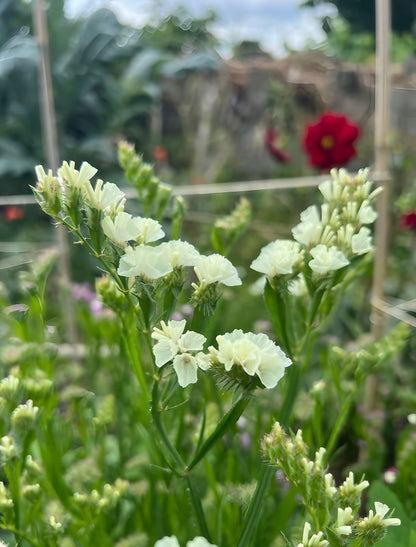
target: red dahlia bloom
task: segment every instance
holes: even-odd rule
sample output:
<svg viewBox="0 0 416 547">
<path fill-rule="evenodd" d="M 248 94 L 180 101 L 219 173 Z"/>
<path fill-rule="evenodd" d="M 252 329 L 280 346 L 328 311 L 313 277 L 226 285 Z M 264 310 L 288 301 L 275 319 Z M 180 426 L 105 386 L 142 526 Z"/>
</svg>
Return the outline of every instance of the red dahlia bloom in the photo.
<svg viewBox="0 0 416 547">
<path fill-rule="evenodd" d="M 401 224 L 401 225 L 403 229 L 412 230 L 416 231 L 416 211 L 412 211 L 402 215 Z"/>
<path fill-rule="evenodd" d="M 9 206 L 2 210 L 2 214 L 3 218 L 6 222 L 12 222 L 17 220 L 21 220 L 25 215 L 24 210 L 18 207 L 13 206 Z"/>
<path fill-rule="evenodd" d="M 153 156 L 156 161 L 161 162 L 165 162 L 167 159 L 167 152 L 165 148 L 161 146 L 157 145 L 153 150 Z"/>
<path fill-rule="evenodd" d="M 266 148 L 273 157 L 273 158 L 282 163 L 290 162 L 290 157 L 278 147 L 281 145 L 279 136 L 277 132 L 270 128 L 266 130 L 264 143 Z"/>
<path fill-rule="evenodd" d="M 355 125 L 349 122 L 345 116 L 332 113 L 324 113 L 317 123 L 308 125 L 304 133 L 303 146 L 308 155 L 309 165 L 323 169 L 330 169 L 334 167 L 341 167 L 347 163 L 350 159 L 356 156 L 356 151 L 354 148 L 354 143 L 360 135 L 359 128 Z"/>
</svg>

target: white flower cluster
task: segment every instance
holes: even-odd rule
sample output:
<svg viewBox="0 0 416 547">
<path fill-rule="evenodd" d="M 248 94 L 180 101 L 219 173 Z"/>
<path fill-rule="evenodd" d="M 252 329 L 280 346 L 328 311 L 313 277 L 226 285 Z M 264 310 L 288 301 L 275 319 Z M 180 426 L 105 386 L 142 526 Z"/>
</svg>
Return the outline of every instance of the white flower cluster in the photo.
<svg viewBox="0 0 416 547">
<path fill-rule="evenodd" d="M 186 324 L 186 320 L 177 321 L 171 320 L 166 324 L 163 320 L 161 323 L 161 328 L 154 328 L 151 337 L 157 341 L 153 348 L 156 366 L 160 368 L 171 360 L 173 362 L 173 366 L 178 378 L 178 382 L 181 387 L 185 387 L 190 384 L 196 383 L 197 379 L 197 369 L 207 370 L 211 366 L 209 357 L 201 351 L 206 340 L 204 336 L 193 331 L 184 332 Z"/>
<path fill-rule="evenodd" d="M 244 373 L 250 376 L 256 375 L 266 388 L 272 388 L 276 386 L 279 380 L 283 377 L 286 367 L 290 366 L 292 362 L 278 346 L 263 333 L 255 334 L 251 332 L 245 333 L 241 329 L 236 329 L 232 332 L 217 336 L 218 350 L 212 346 L 209 349 L 212 362 L 223 365 L 226 372 L 229 372 L 234 367 L 242 369 Z"/>
<path fill-rule="evenodd" d="M 359 534 L 375 528 L 384 529 L 390 526 L 400 526 L 402 521 L 398 518 L 384 518 L 388 513 L 390 509 L 386 504 L 379 502 L 374 502 L 375 510 L 375 514 L 373 510 L 370 510 L 368 516 L 361 519 L 358 523 L 358 528 Z"/>
<path fill-rule="evenodd" d="M 291 431 L 288 435 L 282 426 L 277 422 L 273 426 L 271 433 L 264 437 L 262 445 L 263 453 L 272 465 L 277 465 L 285 474 L 290 483 L 295 485 L 306 506 L 313 509 L 317 507 L 321 509 L 325 508 L 326 516 L 326 522 L 333 522 L 330 526 L 333 532 L 343 540 L 349 536 L 354 537 L 359 536 L 372 538 L 371 545 L 384 536 L 386 526 L 400 526 L 400 518 L 385 518 L 389 511 L 389 507 L 383 503 L 375 502 L 375 512 L 370 510 L 368 516 L 363 518 L 359 515 L 362 493 L 369 485 L 368 481 L 362 480 L 356 483 L 353 472 L 350 472 L 348 476 L 340 486 L 336 487 L 333 475 L 326 471 L 326 451 L 322 446 L 315 454 L 314 461 L 307 458 L 308 448 L 302 437 L 302 430 L 299 429 L 295 436 Z M 302 541 L 296 547 L 323 547 L 329 545 L 323 533 L 319 531 L 310 537 L 311 525 L 306 522 L 304 527 Z"/>
<path fill-rule="evenodd" d="M 277 345 L 264 334 L 245 333 L 237 329 L 232 332 L 217 336 L 218 349 L 210 345 L 208 354 L 203 353 L 203 346 L 206 341 L 204 336 L 193 331 L 185 331 L 186 320 L 176 321 L 171 319 L 167 324 L 162 320 L 160 328 L 154 328 L 151 337 L 157 341 L 153 348 L 156 366 L 160 368 L 171 361 L 178 378 L 178 382 L 181 387 L 185 387 L 196 382 L 198 369 L 207 370 L 213 366 L 222 366 L 227 373 L 233 370 L 252 377 L 257 376 L 264 387 L 269 388 L 275 387 L 284 374 L 286 367 L 290 366 L 292 362 Z"/>
<path fill-rule="evenodd" d="M 166 536 L 155 543 L 154 547 L 180 547 L 180 545 L 176 537 L 177 536 Z M 186 543 L 186 547 L 217 547 L 216 545 L 209 543 L 204 537 L 198 536 L 191 540 Z"/>
<path fill-rule="evenodd" d="M 276 240 L 264 247 L 257 258 L 251 263 L 251 268 L 271 278 L 283 275 L 294 277 L 302 271 L 306 261 L 312 271 L 319 276 L 325 276 L 348 265 L 352 257 L 362 255 L 373 249 L 371 232 L 367 225 L 373 223 L 377 216 L 372 204 L 380 189 L 371 191 L 372 183 L 367 180 L 368 170 L 360 170 L 356 176 L 351 176 L 344 169 L 330 171 L 333 179 L 320 184 L 319 188 L 324 198 L 320 211 L 317 206 L 310 206 L 299 215 L 301 222 L 292 229 L 294 240 Z"/>
<path fill-rule="evenodd" d="M 120 259 L 117 272 L 120 276 L 131 277 L 140 277 L 150 282 L 163 278 L 175 269 L 193 266 L 198 282 L 193 285 L 196 295 L 201 296 L 209 285 L 221 283 L 228 286 L 240 285 L 241 281 L 235 268 L 227 258 L 217 254 L 203 256 L 187 241 L 175 240 L 155 245 L 153 244 L 166 236 L 159 222 L 153 219 L 134 216 L 124 211 L 125 193 L 115 184 L 98 180 L 94 188 L 90 180 L 98 171 L 86 162 L 82 163 L 79 172 L 75 167 L 74 162 L 64 162 L 54 178 L 51 170 L 46 174 L 42 166 L 36 166 L 38 182 L 35 189 L 35 194 L 46 211 L 55 215 L 65 210 L 65 204 L 70 202 L 75 191 L 76 196 L 82 196 L 84 207 L 89 211 L 95 211 L 101 213 L 101 228 L 104 234 L 111 243 L 125 252 Z M 80 206 L 76 203 L 73 207 Z"/>
<path fill-rule="evenodd" d="M 311 527 L 310 523 L 306 522 L 305 521 L 302 538 L 302 542 L 297 545 L 297 547 L 326 547 L 330 544 L 327 540 L 323 539 L 323 532 L 319 531 L 317 534 L 313 534 L 310 538 L 309 536 L 310 530 L 311 532 Z"/>
</svg>

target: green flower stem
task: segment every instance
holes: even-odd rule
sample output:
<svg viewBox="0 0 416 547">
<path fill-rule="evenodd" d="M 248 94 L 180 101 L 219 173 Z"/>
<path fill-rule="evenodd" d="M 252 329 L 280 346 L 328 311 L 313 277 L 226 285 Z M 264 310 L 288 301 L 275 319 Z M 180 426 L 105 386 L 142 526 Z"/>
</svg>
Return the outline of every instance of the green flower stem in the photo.
<svg viewBox="0 0 416 547">
<path fill-rule="evenodd" d="M 122 322 L 123 330 L 122 336 L 123 336 L 133 371 L 139 383 L 140 388 L 146 404 L 151 399 L 144 374 L 140 356 L 140 351 L 138 345 L 138 333 L 136 328 L 136 324 L 133 317 L 129 313 L 127 318 L 120 314 L 120 318 Z M 147 411 L 147 405 L 146 407 L 146 413 Z"/>
<path fill-rule="evenodd" d="M 13 501 L 14 517 L 14 523 L 16 530 L 20 530 L 20 508 L 21 492 L 20 481 L 21 463 L 19 460 L 14 466 L 8 465 L 5 466 L 5 471 L 9 484 L 9 488 L 11 497 Z"/>
<path fill-rule="evenodd" d="M 199 447 L 186 469 L 186 472 L 191 471 L 216 442 L 220 438 L 222 438 L 224 434 L 230 426 L 234 425 L 240 417 L 250 400 L 248 396 L 244 393 L 222 418 L 213 432 Z"/>
<path fill-rule="evenodd" d="M 170 440 L 165 428 L 161 414 L 162 410 L 159 401 L 159 384 L 161 380 L 161 376 L 160 376 L 155 378 L 155 379 L 152 391 L 152 397 L 151 412 L 154 424 L 159 434 L 161 443 L 164 448 L 166 453 L 172 461 L 172 470 L 178 475 L 182 475 L 185 468 L 185 464 L 180 455 Z"/>
<path fill-rule="evenodd" d="M 192 480 L 189 475 L 185 475 L 184 479 L 185 478 L 190 496 L 195 512 L 198 522 L 201 534 L 210 542 L 211 540 L 210 534 L 207 525 L 199 493 L 196 490 Z"/>
<path fill-rule="evenodd" d="M 209 540 L 211 540 L 199 494 L 196 490 L 191 477 L 187 472 L 187 469 L 184 473 L 185 463 L 177 450 L 170 440 L 165 428 L 161 414 L 162 410 L 159 403 L 159 385 L 162 376 L 158 376 L 155 380 L 152 391 L 152 406 L 151 411 L 154 424 L 159 435 L 159 439 L 166 453 L 172 461 L 172 471 L 185 480 L 190 497 L 200 529 L 201 534 Z"/>
<path fill-rule="evenodd" d="M 2 525 L 2 529 L 10 532 L 14 534 L 15 536 L 16 541 L 18 536 L 22 539 L 17 541 L 17 546 L 21 545 L 21 540 L 23 539 L 31 545 L 35 547 L 41 547 L 39 543 L 32 537 L 31 537 L 26 533 L 19 530 L 12 526 L 8 525 Z"/>
<path fill-rule="evenodd" d="M 334 449 L 339 436 L 341 432 L 343 426 L 348 416 L 348 414 L 354 401 L 357 391 L 355 388 L 349 395 L 343 405 L 341 411 L 338 415 L 336 422 L 331 432 L 328 442 L 326 446 L 326 459 L 328 460 Z"/>
<path fill-rule="evenodd" d="M 287 354 L 292 358 L 292 347 L 289 336 L 287 316 L 287 304 L 279 286 L 275 290 L 272 286 L 269 280 L 267 280 L 265 285 L 264 294 L 266 304 L 270 312 L 274 326 L 281 340 L 279 340 L 282 344 Z"/>
<path fill-rule="evenodd" d="M 237 547 L 244 547 L 248 545 L 255 530 L 262 512 L 263 501 L 266 496 L 270 486 L 272 479 L 276 472 L 275 468 L 271 466 L 261 465 L 260 474 L 255 492 L 252 498 L 243 522 L 243 530 L 240 536 Z"/>
<path fill-rule="evenodd" d="M 276 470 L 273 466 L 268 466 L 262 465 L 256 489 L 252 497 L 243 522 L 242 532 L 239 539 L 238 547 L 246 547 L 249 543 L 255 531 L 261 516 L 264 499 L 267 494 L 273 477 L 275 476 Z M 300 364 L 293 363 L 288 369 L 288 384 L 281 410 L 279 420 L 282 426 L 287 426 L 289 422 L 290 417 L 296 398 L 300 376 Z"/>
</svg>

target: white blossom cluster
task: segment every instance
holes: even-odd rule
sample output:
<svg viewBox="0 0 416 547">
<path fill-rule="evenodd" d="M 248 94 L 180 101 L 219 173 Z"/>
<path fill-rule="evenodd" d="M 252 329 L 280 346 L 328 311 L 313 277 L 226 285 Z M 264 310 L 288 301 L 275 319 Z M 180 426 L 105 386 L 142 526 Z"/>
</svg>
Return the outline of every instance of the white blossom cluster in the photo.
<svg viewBox="0 0 416 547">
<path fill-rule="evenodd" d="M 390 526 L 399 526 L 401 523 L 399 518 L 385 518 L 390 509 L 387 505 L 375 501 L 375 513 L 371 508 L 367 517 L 359 517 L 362 492 L 370 485 L 366 479 L 355 483 L 354 473 L 350 472 L 346 479 L 337 488 L 333 475 L 327 471 L 325 462 L 326 452 L 322 446 L 316 453 L 313 460 L 308 460 L 308 448 L 302 437 L 302 430 L 298 430 L 295 436 L 292 432 L 289 436 L 277 421 L 273 427 L 271 433 L 264 437 L 262 445 L 263 453 L 270 464 L 275 465 L 282 469 L 290 483 L 294 484 L 307 507 L 325 511 L 325 526 L 329 526 L 338 537 L 344 539 L 358 536 L 381 539 L 384 535 L 386 528 Z M 318 531 L 310 537 L 311 526 L 307 521 L 304 527 L 302 541 L 296 547 L 326 547 L 329 543 L 322 532 Z M 376 542 L 372 541 L 369 545 Z"/>
<path fill-rule="evenodd" d="M 212 362 L 223 366 L 226 372 L 230 371 L 234 368 L 244 371 L 245 374 L 252 377 L 257 376 L 264 387 L 269 388 L 274 388 L 285 373 L 285 368 L 291 365 L 292 361 L 288 358 L 279 346 L 278 346 L 263 333 L 259 333 L 255 334 L 251 332 L 245 333 L 238 328 L 233 331 L 216 337 L 218 349 L 210 345 L 209 350 Z"/>
<path fill-rule="evenodd" d="M 134 216 L 124 211 L 125 194 L 116 184 L 98 179 L 94 188 L 90 180 L 98 171 L 86 162 L 82 163 L 79 172 L 75 167 L 74 162 L 64 162 L 55 178 L 50 170 L 47 174 L 41 165 L 36 167 L 38 182 L 34 191 L 45 211 L 52 212 L 55 216 L 59 213 L 64 216 L 74 201 L 88 212 L 99 212 L 101 229 L 108 241 L 120 250 L 121 255 L 117 270 L 118 275 L 131 278 L 138 277 L 147 282 L 152 282 L 165 277 L 176 269 L 193 266 L 198 282 L 192 285 L 196 295 L 201 296 L 208 286 L 220 283 L 229 286 L 241 285 L 241 281 L 235 267 L 224 256 L 217 254 L 206 256 L 200 254 L 195 247 L 186 241 L 174 240 L 157 244 L 165 235 L 160 223 L 154 219 Z"/>
<path fill-rule="evenodd" d="M 210 345 L 207 355 L 202 351 L 206 338 L 200 334 L 190 330 L 185 332 L 186 320 L 177 321 L 171 320 L 166 324 L 163 320 L 160 328 L 154 328 L 151 337 L 157 341 L 153 348 L 156 366 L 160 368 L 169 362 L 172 362 L 180 386 L 185 387 L 196 382 L 198 369 L 207 370 L 212 367 L 222 366 L 226 373 L 237 369 L 237 374 L 241 373 L 249 377 L 256 376 L 264 387 L 269 388 L 275 387 L 284 374 L 286 367 L 290 366 L 292 362 L 277 345 L 264 334 L 245 333 L 237 329 L 232 332 L 217 336 L 218 349 Z"/>
<path fill-rule="evenodd" d="M 278 276 L 290 276 L 294 278 L 303 270 L 306 262 L 316 276 L 325 276 L 348 265 L 353 257 L 366 254 L 373 249 L 370 225 L 376 220 L 377 214 L 373 207 L 374 200 L 381 189 L 372 190 L 372 182 L 367 180 L 368 170 L 360 170 L 357 175 L 351 176 L 343 169 L 338 170 L 332 169 L 331 173 L 332 179 L 320 184 L 319 189 L 324 199 L 320 209 L 315 205 L 309 207 L 300 214 L 300 222 L 292 230 L 293 240 L 276 240 L 263 247 L 259 255 L 251 264 L 252 269 L 265 275 L 271 279 Z"/>
<path fill-rule="evenodd" d="M 154 547 L 180 547 L 180 545 L 176 537 L 177 536 L 166 536 L 155 543 Z M 198 536 L 191 540 L 186 543 L 186 547 L 215 547 L 217 546 L 209 542 L 204 537 Z"/>
<path fill-rule="evenodd" d="M 207 370 L 210 366 L 209 358 L 201 351 L 206 340 L 203 335 L 193 331 L 184 332 L 186 324 L 186 320 L 177 321 L 171 320 L 166 324 L 163 320 L 161 323 L 161 328 L 154 328 L 151 337 L 158 341 L 153 347 L 153 351 L 155 358 L 155 365 L 160 368 L 171 360 L 178 378 L 178 382 L 181 387 L 185 387 L 190 384 L 197 383 L 197 369 Z"/>
</svg>

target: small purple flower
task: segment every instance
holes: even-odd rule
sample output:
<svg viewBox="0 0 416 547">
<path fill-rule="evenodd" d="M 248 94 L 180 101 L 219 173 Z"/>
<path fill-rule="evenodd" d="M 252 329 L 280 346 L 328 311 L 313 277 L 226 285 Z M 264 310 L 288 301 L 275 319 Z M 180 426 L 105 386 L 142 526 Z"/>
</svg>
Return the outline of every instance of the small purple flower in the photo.
<svg viewBox="0 0 416 547">
<path fill-rule="evenodd" d="M 88 283 L 73 283 L 71 286 L 73 300 L 77 301 L 90 302 L 97 297 L 94 291 L 93 291 Z"/>
</svg>

